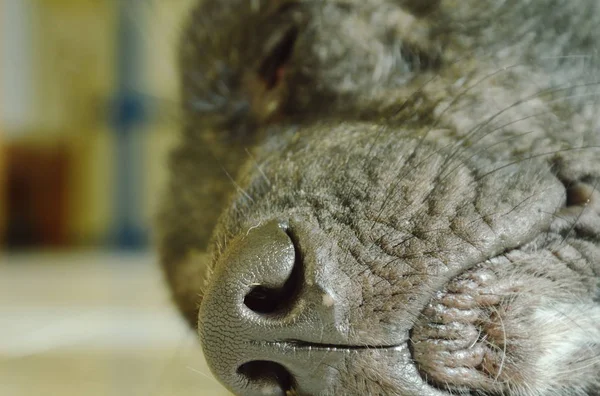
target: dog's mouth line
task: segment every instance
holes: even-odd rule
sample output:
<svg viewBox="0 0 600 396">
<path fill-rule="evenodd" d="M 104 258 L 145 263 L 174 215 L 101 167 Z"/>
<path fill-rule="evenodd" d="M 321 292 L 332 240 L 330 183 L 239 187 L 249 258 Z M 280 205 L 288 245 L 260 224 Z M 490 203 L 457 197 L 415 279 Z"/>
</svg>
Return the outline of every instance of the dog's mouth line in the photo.
<svg viewBox="0 0 600 396">
<path fill-rule="evenodd" d="M 370 350 L 394 350 L 399 348 L 403 348 L 406 346 L 406 342 L 398 344 L 384 345 L 368 345 L 370 344 L 360 345 L 331 344 L 307 342 L 299 340 L 295 340 L 286 340 L 271 342 L 261 342 L 260 344 L 262 345 L 281 348 L 291 348 L 295 350 L 319 350 L 333 352 L 337 351 L 344 352 Z"/>
</svg>

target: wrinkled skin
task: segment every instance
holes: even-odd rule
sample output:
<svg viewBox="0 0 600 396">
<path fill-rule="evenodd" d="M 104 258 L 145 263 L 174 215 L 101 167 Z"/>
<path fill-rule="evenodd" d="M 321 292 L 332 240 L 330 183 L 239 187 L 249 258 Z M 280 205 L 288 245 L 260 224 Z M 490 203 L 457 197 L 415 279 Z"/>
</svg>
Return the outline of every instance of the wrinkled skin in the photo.
<svg viewBox="0 0 600 396">
<path fill-rule="evenodd" d="M 215 376 L 236 395 L 600 395 L 600 171 L 600 3 L 596 0 L 438 0 L 204 0 L 190 14 L 180 47 L 181 93 L 185 115 L 180 144 L 171 157 L 171 181 L 159 220 L 161 261 L 179 308 L 199 334 L 206 358 Z"/>
</svg>

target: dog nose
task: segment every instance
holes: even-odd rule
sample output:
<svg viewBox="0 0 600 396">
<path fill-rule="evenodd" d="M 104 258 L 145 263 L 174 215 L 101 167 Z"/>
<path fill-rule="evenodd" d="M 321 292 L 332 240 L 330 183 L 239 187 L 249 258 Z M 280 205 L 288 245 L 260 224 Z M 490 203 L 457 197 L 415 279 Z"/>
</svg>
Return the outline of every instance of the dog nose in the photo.
<svg viewBox="0 0 600 396">
<path fill-rule="evenodd" d="M 212 276 L 210 289 L 206 291 L 199 312 L 199 331 L 206 359 L 214 374 L 234 393 L 246 395 L 285 395 L 293 388 L 316 394 L 333 375 L 329 366 L 318 367 L 324 360 L 317 348 L 307 356 L 298 350 L 308 350 L 317 345 L 343 343 L 345 338 L 336 318 L 335 297 L 326 281 L 319 281 L 318 271 L 303 262 L 303 255 L 285 223 L 274 221 L 249 230 L 229 243 Z"/>
</svg>

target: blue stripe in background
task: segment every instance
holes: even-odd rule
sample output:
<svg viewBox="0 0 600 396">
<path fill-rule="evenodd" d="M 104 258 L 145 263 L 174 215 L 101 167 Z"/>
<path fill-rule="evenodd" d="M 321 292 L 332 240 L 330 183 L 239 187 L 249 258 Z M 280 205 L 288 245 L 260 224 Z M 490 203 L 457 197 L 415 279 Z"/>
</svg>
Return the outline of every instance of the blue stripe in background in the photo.
<svg viewBox="0 0 600 396">
<path fill-rule="evenodd" d="M 143 97 L 139 93 L 141 71 L 143 66 L 142 37 L 139 26 L 142 16 L 139 10 L 139 0 L 122 0 L 117 2 L 119 9 L 119 25 L 117 49 L 117 83 L 116 94 L 111 105 L 111 124 L 115 133 L 116 155 L 115 179 L 116 183 L 112 239 L 117 248 L 127 250 L 139 250 L 148 246 L 148 231 L 143 223 L 142 207 L 144 186 L 143 149 L 143 128 L 148 116 L 148 110 Z"/>
</svg>

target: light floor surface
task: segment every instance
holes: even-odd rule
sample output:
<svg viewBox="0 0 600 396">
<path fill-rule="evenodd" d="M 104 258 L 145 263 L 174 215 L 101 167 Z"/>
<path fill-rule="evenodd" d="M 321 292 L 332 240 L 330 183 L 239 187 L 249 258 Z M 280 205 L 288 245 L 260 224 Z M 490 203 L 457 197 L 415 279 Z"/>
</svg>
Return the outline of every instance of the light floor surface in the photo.
<svg viewBox="0 0 600 396">
<path fill-rule="evenodd" d="M 154 257 L 148 254 L 125 255 L 93 252 L 53 254 L 0 255 L 0 395 L 5 396 L 204 396 L 225 396 L 230 395 L 211 375 L 204 361 L 195 335 L 186 326 L 172 305 Z"/>
</svg>

